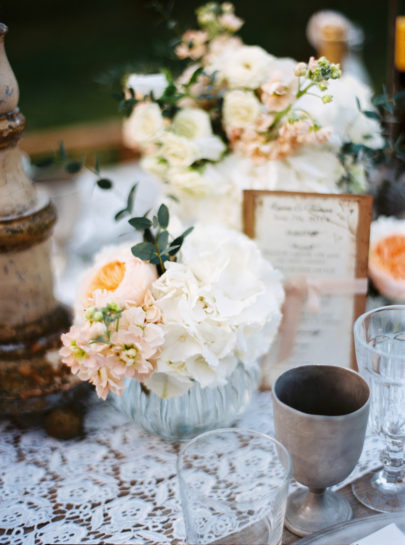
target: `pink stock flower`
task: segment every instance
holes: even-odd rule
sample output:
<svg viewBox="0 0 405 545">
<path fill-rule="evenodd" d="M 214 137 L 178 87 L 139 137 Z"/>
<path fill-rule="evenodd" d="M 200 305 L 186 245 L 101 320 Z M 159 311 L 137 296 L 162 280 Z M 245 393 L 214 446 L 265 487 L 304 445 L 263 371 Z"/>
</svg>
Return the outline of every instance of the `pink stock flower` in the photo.
<svg viewBox="0 0 405 545">
<path fill-rule="evenodd" d="M 270 70 L 269 76 L 265 83 L 261 86 L 261 100 L 270 112 L 278 112 L 283 110 L 295 101 L 298 89 L 298 80 L 295 74 L 296 62 L 291 59 L 278 59 L 272 63 Z"/>
<path fill-rule="evenodd" d="M 82 294 L 76 313 L 76 323 L 61 338 L 63 346 L 60 350 L 62 361 L 82 380 L 87 380 L 95 386 L 98 396 L 105 399 L 110 390 L 118 394 L 122 393 L 124 377 L 130 377 L 143 382 L 152 375 L 156 368 L 156 361 L 164 341 L 164 336 L 161 324 L 161 314 L 149 289 L 157 275 L 154 267 L 128 254 L 125 248 L 115 248 L 115 253 L 110 250 L 98 259 L 98 265 L 92 268 L 82 287 Z"/>
</svg>

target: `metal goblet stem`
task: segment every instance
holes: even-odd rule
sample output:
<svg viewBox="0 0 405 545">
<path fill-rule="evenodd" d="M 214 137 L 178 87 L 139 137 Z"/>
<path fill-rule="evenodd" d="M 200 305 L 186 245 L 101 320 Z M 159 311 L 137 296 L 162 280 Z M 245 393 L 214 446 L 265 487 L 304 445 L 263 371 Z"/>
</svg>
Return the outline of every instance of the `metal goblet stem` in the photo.
<svg viewBox="0 0 405 545">
<path fill-rule="evenodd" d="M 297 491 L 290 495 L 287 506 L 286 527 L 299 536 L 307 535 L 338 522 L 349 520 L 352 516 L 352 510 L 345 497 L 326 489 L 341 481 L 349 475 L 357 462 L 362 450 L 367 423 L 369 408 L 369 389 L 366 382 L 356 372 L 336 366 L 306 365 L 288 371 L 279 376 L 274 385 L 273 398 L 276 438 L 290 451 L 293 462 L 293 474 L 296 480 L 309 488 Z"/>
</svg>

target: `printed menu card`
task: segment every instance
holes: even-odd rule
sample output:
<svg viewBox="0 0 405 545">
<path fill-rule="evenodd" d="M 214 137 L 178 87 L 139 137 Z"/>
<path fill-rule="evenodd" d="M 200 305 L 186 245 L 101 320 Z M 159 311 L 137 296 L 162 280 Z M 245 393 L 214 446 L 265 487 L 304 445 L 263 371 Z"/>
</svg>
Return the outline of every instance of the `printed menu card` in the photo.
<svg viewBox="0 0 405 545">
<path fill-rule="evenodd" d="M 283 309 L 283 318 L 279 333 L 270 353 L 264 360 L 264 387 L 269 387 L 276 376 L 285 369 L 302 364 L 330 364 L 356 368 L 354 355 L 352 330 L 354 320 L 365 311 L 367 284 L 369 234 L 372 211 L 372 200 L 371 196 L 339 195 L 253 190 L 246 190 L 244 194 L 244 229 L 246 234 L 256 240 L 259 246 L 272 265 L 283 272 L 286 297 Z"/>
</svg>

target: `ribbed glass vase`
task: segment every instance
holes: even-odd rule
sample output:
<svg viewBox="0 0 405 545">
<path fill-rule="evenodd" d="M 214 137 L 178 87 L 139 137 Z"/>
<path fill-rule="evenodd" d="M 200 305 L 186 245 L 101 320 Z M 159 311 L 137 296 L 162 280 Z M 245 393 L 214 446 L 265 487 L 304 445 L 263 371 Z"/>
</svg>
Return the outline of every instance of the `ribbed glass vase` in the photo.
<svg viewBox="0 0 405 545">
<path fill-rule="evenodd" d="M 231 425 L 243 414 L 259 384 L 260 376 L 260 371 L 258 363 L 247 368 L 240 362 L 225 385 L 212 388 L 208 387 L 203 388 L 196 382 L 189 391 L 180 396 L 167 399 L 163 399 L 151 392 L 141 387 L 140 383 L 133 379 L 128 379 L 122 396 L 114 395 L 113 400 L 114 404 L 135 422 L 147 431 L 158 435 L 166 439 L 182 441 L 190 439 L 205 431 L 221 427 L 227 427 Z"/>
</svg>

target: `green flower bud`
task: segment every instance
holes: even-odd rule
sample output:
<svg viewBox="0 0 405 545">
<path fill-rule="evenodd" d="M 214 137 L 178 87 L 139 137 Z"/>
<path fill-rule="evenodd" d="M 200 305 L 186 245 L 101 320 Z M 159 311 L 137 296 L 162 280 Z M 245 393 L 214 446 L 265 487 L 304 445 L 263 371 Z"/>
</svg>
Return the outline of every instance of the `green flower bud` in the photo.
<svg viewBox="0 0 405 545">
<path fill-rule="evenodd" d="M 114 302 L 112 302 L 107 304 L 107 309 L 114 312 L 122 312 L 123 310 L 123 308 L 121 306 Z"/>
<path fill-rule="evenodd" d="M 333 98 L 331 95 L 324 95 L 322 98 L 322 102 L 325 104 L 332 102 Z"/>
<path fill-rule="evenodd" d="M 101 311 L 94 306 L 87 308 L 85 315 L 85 317 L 88 321 L 95 322 L 102 321 L 103 319 L 103 315 Z"/>
<path fill-rule="evenodd" d="M 325 82 L 320 82 L 318 86 L 321 91 L 326 91 L 328 87 L 327 83 Z"/>
</svg>

